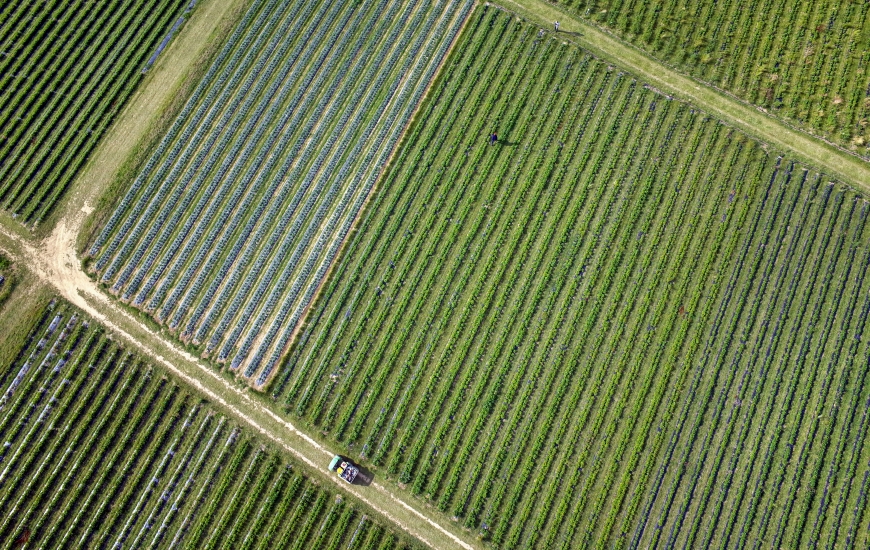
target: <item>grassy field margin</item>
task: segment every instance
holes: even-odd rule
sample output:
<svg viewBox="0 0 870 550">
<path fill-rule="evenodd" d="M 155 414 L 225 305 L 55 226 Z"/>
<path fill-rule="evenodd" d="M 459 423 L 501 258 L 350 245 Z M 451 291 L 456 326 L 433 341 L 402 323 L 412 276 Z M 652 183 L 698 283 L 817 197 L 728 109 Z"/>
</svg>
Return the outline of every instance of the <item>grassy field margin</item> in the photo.
<svg viewBox="0 0 870 550">
<path fill-rule="evenodd" d="M 209 67 L 214 56 L 249 4 L 243 0 L 202 0 L 196 6 L 191 16 L 153 66 L 116 121 L 104 137 L 91 158 L 53 213 L 36 231 L 35 237 L 47 237 L 59 220 L 85 216 L 78 235 L 76 247 L 81 251 L 113 210 L 128 186 L 175 118 L 201 77 Z"/>
<path fill-rule="evenodd" d="M 549 31 L 553 31 L 553 22 L 559 21 L 559 37 L 576 44 L 604 60 L 613 62 L 664 94 L 671 94 L 676 98 L 691 104 L 749 135 L 757 138 L 807 165 L 839 179 L 865 194 L 870 194 L 870 165 L 858 157 L 807 133 L 792 127 L 760 107 L 754 107 L 664 65 L 640 49 L 544 0 L 499 0 L 492 4 L 525 18 Z"/>
</svg>

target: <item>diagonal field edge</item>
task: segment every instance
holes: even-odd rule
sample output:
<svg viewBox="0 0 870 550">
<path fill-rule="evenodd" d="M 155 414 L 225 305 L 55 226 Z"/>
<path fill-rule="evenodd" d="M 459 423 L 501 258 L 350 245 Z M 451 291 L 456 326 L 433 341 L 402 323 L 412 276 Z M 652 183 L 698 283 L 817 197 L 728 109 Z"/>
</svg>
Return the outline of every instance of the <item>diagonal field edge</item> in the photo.
<svg viewBox="0 0 870 550">
<path fill-rule="evenodd" d="M 642 80 L 667 93 L 671 93 L 678 99 L 689 103 L 733 126 L 743 132 L 759 139 L 790 155 L 804 164 L 835 177 L 852 186 L 864 194 L 870 194 L 870 164 L 807 133 L 791 127 L 759 108 L 749 106 L 681 73 L 669 68 L 640 50 L 544 0 L 499 0 L 492 4 L 517 14 L 549 30 L 553 28 L 553 22 L 559 20 L 559 36 L 627 70 Z"/>
<path fill-rule="evenodd" d="M 411 536 L 433 549 L 458 548 L 473 550 L 476 546 L 435 520 L 423 510 L 409 503 L 382 483 L 372 482 L 372 492 L 347 484 L 325 469 L 326 459 L 335 454 L 267 406 L 254 399 L 248 389 L 232 383 L 215 370 L 147 326 L 119 306 L 84 273 L 75 258 L 72 231 L 61 220 L 53 235 L 37 246 L 0 225 L 0 251 L 26 267 L 31 276 L 56 288 L 63 298 L 127 342 L 139 352 L 168 371 L 187 386 L 260 435 L 269 439 L 307 467 L 309 475 L 352 495 Z"/>
<path fill-rule="evenodd" d="M 325 484 L 331 483 L 367 505 L 399 529 L 433 549 L 460 548 L 472 550 L 481 546 L 470 537 L 444 521 L 440 514 L 430 512 L 389 484 L 375 482 L 367 490 L 348 485 L 326 470 L 325 458 L 334 454 L 270 407 L 253 398 L 249 388 L 239 387 L 159 333 L 155 332 L 116 303 L 83 271 L 77 248 L 84 224 L 122 166 L 124 160 L 134 153 L 149 129 L 155 112 L 160 112 L 180 88 L 191 66 L 214 37 L 221 21 L 241 0 L 206 0 L 165 51 L 131 101 L 113 123 L 87 163 L 55 210 L 51 223 L 43 225 L 41 232 L 29 232 L 6 213 L 0 213 L 0 250 L 25 268 L 28 276 L 52 287 L 65 299 L 129 343 L 141 353 L 171 372 L 186 385 L 214 403 L 225 412 L 275 443 L 304 464 L 307 474 Z M 442 62 L 442 67 L 467 22 L 467 17 Z"/>
</svg>

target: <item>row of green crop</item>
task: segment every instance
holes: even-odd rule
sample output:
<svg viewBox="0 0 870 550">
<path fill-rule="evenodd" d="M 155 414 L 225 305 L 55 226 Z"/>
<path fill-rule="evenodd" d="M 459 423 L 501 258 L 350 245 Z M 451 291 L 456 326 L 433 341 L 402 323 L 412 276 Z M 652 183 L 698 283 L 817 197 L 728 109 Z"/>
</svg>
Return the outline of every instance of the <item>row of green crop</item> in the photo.
<svg viewBox="0 0 870 550">
<path fill-rule="evenodd" d="M 263 386 L 275 372 L 307 310 L 423 94 L 473 5 L 467 0 L 416 3 L 397 0 L 370 3 L 255 3 L 90 249 L 97 275 L 123 299 L 152 313 L 185 341 Z"/>
<path fill-rule="evenodd" d="M 453 278 L 467 259 L 463 258 L 451 261 L 455 253 L 451 244 L 463 233 L 474 237 L 481 222 L 469 224 L 466 220 L 484 188 L 480 185 L 474 186 L 467 185 L 473 172 L 457 170 L 445 173 L 443 177 L 449 184 L 462 186 L 466 193 L 449 208 L 444 209 L 433 221 L 438 224 L 432 229 L 424 229 L 427 233 L 431 232 L 431 239 L 426 249 L 421 247 L 414 251 L 428 259 L 427 263 L 435 272 L 431 274 L 421 270 L 412 284 L 416 286 L 422 281 L 427 283 L 421 291 L 417 291 L 415 295 L 419 298 L 409 315 L 416 317 L 427 302 L 426 297 L 440 285 L 443 290 L 433 301 L 448 307 L 455 306 L 456 301 L 446 299 L 446 289 L 452 286 L 458 291 L 460 287 L 452 285 Z M 339 387 L 333 406 L 328 410 L 326 420 L 331 426 L 336 424 L 336 431 L 340 434 L 349 414 L 356 409 L 353 405 L 346 407 L 344 418 L 336 423 L 332 421 L 340 402 L 340 396 L 351 390 L 355 393 L 352 403 L 370 389 L 365 385 L 353 385 L 346 382 L 352 377 L 353 371 L 348 368 L 348 376 Z M 497 83 L 481 79 L 480 85 L 489 93 L 477 95 L 481 103 L 477 108 L 484 112 L 488 111 L 497 103 L 504 109 L 507 105 L 500 100 L 504 97 L 500 94 L 508 79 L 503 79 Z M 418 357 L 419 350 L 412 350 L 409 355 L 417 363 L 411 384 L 417 384 L 427 376 L 426 363 L 435 350 L 431 348 L 422 358 Z M 465 162 L 475 166 L 478 171 L 488 171 L 496 156 L 486 154 L 488 149 L 480 147 Z M 486 119 L 465 118 L 458 129 L 459 134 L 482 135 L 485 130 Z M 440 315 L 438 308 L 433 308 L 423 322 L 425 326 L 433 326 L 437 318 L 450 319 Z M 520 74 L 533 58 L 527 54 L 521 62 L 510 60 Z M 365 361 L 369 374 L 378 371 L 378 363 L 374 361 Z M 439 271 L 449 266 L 453 266 L 453 276 L 442 277 Z M 444 324 L 439 324 L 432 333 L 432 339 L 437 339 L 444 329 Z M 406 410 L 408 391 L 398 405 L 400 411 Z M 455 223 L 455 219 L 461 220 L 471 226 L 466 232 L 462 225 Z M 379 323 L 371 323 L 370 328 L 376 331 L 379 327 Z M 401 421 L 401 411 L 395 421 Z M 404 309 L 405 304 L 401 303 L 397 306 Z M 415 416 L 419 408 L 412 410 Z M 518 47 L 516 56 L 522 51 Z M 386 442 L 381 447 L 389 447 Z M 509 118 L 504 124 L 511 123 Z"/>
<path fill-rule="evenodd" d="M 640 280 L 626 291 L 626 285 L 630 275 L 635 272 L 637 263 L 641 258 L 639 249 L 626 250 L 624 241 L 612 252 L 622 258 L 624 254 L 629 254 L 629 258 L 624 258 L 621 266 L 618 270 L 620 277 L 614 278 L 617 269 L 612 268 L 602 274 L 605 278 L 602 282 L 609 290 L 598 295 L 613 296 L 612 300 L 628 304 L 634 303 L 639 288 L 645 284 L 644 276 L 651 273 L 645 269 L 640 270 Z M 645 160 L 652 157 L 652 147 L 656 144 L 658 135 L 653 131 L 645 136 L 643 148 L 635 148 L 635 157 L 621 169 L 631 171 L 616 174 L 618 181 L 636 181 L 643 173 Z M 643 228 L 645 232 L 656 229 L 649 226 L 654 216 L 661 212 L 656 208 L 637 208 L 629 212 L 629 218 L 623 220 L 628 230 L 634 232 Z M 618 339 L 620 330 L 628 330 L 629 326 L 626 321 L 633 307 L 625 307 L 614 322 L 606 320 L 592 344 L 589 355 L 595 358 L 596 350 L 600 349 L 602 337 L 608 325 L 612 325 L 617 334 L 610 338 Z M 646 206 L 660 204 L 661 197 L 646 197 L 654 190 L 650 187 L 657 173 L 653 170 L 645 177 L 646 181 L 643 187 L 638 186 L 637 193 L 633 200 Z M 538 450 L 531 455 L 520 449 L 524 456 L 537 456 L 545 443 L 549 427 L 555 420 L 555 413 L 546 418 L 540 429 L 535 430 L 530 426 L 526 428 L 516 427 L 518 433 L 534 432 L 538 434 L 536 444 Z M 664 119 L 653 118 L 651 113 L 645 114 L 646 120 L 637 120 L 636 124 L 644 125 L 652 124 L 664 131 L 670 126 L 672 131 L 673 125 L 665 122 L 675 114 L 670 109 L 662 108 L 658 116 Z M 504 518 L 515 507 L 522 496 L 522 488 L 528 477 L 522 477 L 517 480 L 517 488 L 514 492 L 510 505 L 501 517 Z M 601 398 L 605 402 L 610 401 L 620 381 L 618 377 L 613 377 Z M 530 476 L 536 460 L 527 458 L 523 463 L 518 463 L 513 467 L 523 472 L 524 476 Z M 550 344 L 544 350 L 554 350 L 558 333 L 564 329 L 560 326 L 551 326 L 548 340 Z M 590 431 L 595 432 L 601 431 L 605 408 L 597 408 L 599 414 L 593 419 Z M 499 541 L 509 524 L 503 519 L 499 529 L 495 529 L 494 538 Z M 667 215 L 678 212 L 672 208 L 661 209 L 666 213 L 660 224 L 666 225 L 668 221 Z M 569 302 L 565 301 L 562 306 L 565 314 L 557 315 L 556 319 L 563 319 L 568 312 Z M 564 388 L 561 392 L 567 392 L 573 380 L 569 377 L 564 379 L 565 383 Z M 624 364 L 613 369 L 614 373 L 628 372 Z M 583 262 L 583 254 L 578 254 L 573 257 L 580 266 Z M 545 380 L 541 387 L 550 387 L 552 380 Z M 549 362 L 546 356 L 535 361 L 539 363 Z M 635 316 L 637 324 L 644 318 L 642 314 Z M 521 422 L 521 415 L 514 415 L 515 422 Z M 644 221 L 640 216 L 643 212 L 649 217 Z M 537 401 L 542 408 L 545 400 L 541 399 Z M 585 458 L 576 460 L 581 467 Z M 532 512 L 527 509 L 522 512 L 527 516 Z M 576 429 L 582 429 L 584 424 L 578 423 Z M 659 188 L 655 191 L 662 194 L 665 189 Z M 637 334 L 637 331 L 628 340 L 630 343 Z M 556 372 L 548 372 L 547 374 L 554 377 Z M 614 428 L 608 428 L 605 432 L 613 432 Z M 501 498 L 497 487 L 496 498 Z M 642 308 L 648 304 L 645 299 Z M 537 417 L 541 413 L 536 413 L 532 418 Z M 554 307 L 556 297 L 552 297 Z M 514 537 L 518 537 L 520 532 L 516 532 Z M 572 518 L 578 517 L 576 511 Z M 616 413 L 615 418 L 622 416 Z M 585 498 L 581 493 L 580 500 Z M 633 182 L 629 188 L 635 187 Z M 663 147 L 670 144 L 666 142 Z"/>
<path fill-rule="evenodd" d="M 299 405 L 298 405 L 300 412 L 304 410 L 309 399 L 313 398 L 314 394 L 310 392 L 310 389 L 305 392 Z M 419 157 L 412 162 L 411 166 L 417 166 L 421 162 L 426 162 L 419 158 Z M 442 78 L 448 79 L 453 78 L 453 73 L 451 68 L 451 72 Z M 396 163 L 396 166 L 400 166 L 406 163 L 403 159 Z M 430 188 L 429 193 L 425 196 L 428 197 L 424 200 L 428 200 L 431 198 L 432 188 Z M 421 115 L 427 118 L 433 116 L 431 112 Z M 404 278 L 404 274 L 400 272 L 397 276 L 401 279 Z M 400 246 L 408 240 L 398 240 Z M 431 230 L 428 226 L 422 230 L 427 232 Z M 431 154 L 435 155 L 439 149 L 434 149 Z M 475 27 L 480 24 L 479 20 L 474 23 Z M 445 109 L 439 112 L 443 113 L 450 112 Z M 381 259 L 382 259 L 383 249 L 379 253 Z M 368 313 L 363 313 L 364 318 L 367 318 Z M 394 361 L 394 358 L 390 358 L 390 362 Z M 493 59 L 493 65 L 495 62 L 495 56 Z M 370 250 L 368 253 L 373 253 L 375 252 Z M 458 128 L 461 132 L 462 127 Z M 346 259 L 343 261 L 347 262 L 349 260 Z M 318 374 L 322 375 L 324 373 L 321 372 Z M 413 231 L 416 229 L 412 229 L 408 231 Z M 383 353 L 379 349 L 379 353 Z M 336 315 L 333 319 L 334 319 L 338 316 Z M 388 183 L 384 185 L 390 185 Z M 406 210 L 401 211 L 405 212 Z M 289 375 L 289 371 L 287 374 Z"/>
<path fill-rule="evenodd" d="M 297 472 L 291 466 L 157 370 L 130 353 L 66 304 L 52 303 L 14 363 L 0 370 L 5 391 L 0 409 L 0 436 L 4 440 L 0 464 L 0 534 L 6 541 L 28 536 L 30 545 L 42 547 L 105 547 L 110 546 L 271 548 L 277 539 L 301 548 L 395 548 L 407 545 L 372 518 Z M 325 505 L 313 508 L 307 505 L 312 499 Z M 324 507 L 332 499 L 336 504 L 331 508 Z"/>
<path fill-rule="evenodd" d="M 619 139 L 613 146 L 618 149 L 628 148 L 634 151 L 633 156 L 620 163 L 614 158 L 606 165 L 601 167 L 606 171 L 599 176 L 602 180 L 621 182 L 613 187 L 611 193 L 612 201 L 622 197 L 627 202 L 637 200 L 643 202 L 643 191 L 641 187 L 632 185 L 623 188 L 623 182 L 630 181 L 636 158 L 644 158 L 644 154 L 654 141 L 655 134 L 640 135 L 642 141 L 633 146 L 626 144 L 625 139 L 634 133 L 630 129 L 646 123 L 638 115 L 640 106 L 646 106 L 646 102 L 627 94 L 625 99 L 631 99 L 631 110 L 625 109 L 628 105 L 615 109 L 619 114 L 606 139 L 611 140 L 616 137 L 616 129 L 621 127 L 623 120 L 627 117 L 627 124 Z M 600 219 L 598 229 L 592 231 L 602 239 L 600 242 L 590 241 L 593 246 L 588 252 L 593 252 L 598 245 L 607 249 L 613 241 L 613 232 L 609 228 L 615 229 L 625 224 L 632 226 L 635 222 L 633 218 L 641 213 L 645 209 L 639 208 L 631 210 L 614 202 L 605 207 L 604 215 Z M 504 440 L 508 446 L 516 437 L 519 445 L 526 439 L 519 423 L 525 421 L 523 415 L 514 413 L 510 418 L 510 423 L 505 430 Z M 544 356 L 552 350 L 552 345 L 545 348 L 534 346 L 527 350 L 523 360 L 532 363 L 538 370 L 549 362 Z M 549 319 L 536 323 L 537 329 L 531 336 L 532 342 L 543 342 L 548 327 L 551 332 L 549 340 L 556 337 L 552 332 L 558 325 L 552 325 Z M 498 516 L 495 511 L 505 492 L 496 486 L 493 492 L 493 499 L 488 517 L 484 517 L 484 522 L 488 524 Z M 552 292 L 543 293 L 551 281 L 545 281 L 535 292 L 536 300 L 545 299 L 550 302 L 544 307 L 546 311 L 557 304 Z M 607 290 L 614 281 L 614 270 L 610 269 L 606 272 L 592 273 L 593 278 L 587 281 L 593 281 L 599 276 L 603 276 L 602 283 L 605 289 L 600 295 L 606 295 L 614 290 Z M 533 384 L 527 384 L 522 388 L 519 399 L 527 403 L 532 397 L 534 391 Z M 531 380 L 535 381 L 550 373 L 546 371 L 534 370 Z M 584 254 L 576 254 L 569 257 L 579 265 L 585 263 Z M 501 467 L 490 470 L 489 479 L 493 479 Z M 541 388 L 548 387 L 553 383 L 545 379 L 541 383 Z M 621 251 L 617 248 L 614 252 L 617 259 L 621 256 Z M 508 461 L 505 465 L 509 468 L 516 468 L 519 464 L 511 465 Z M 514 450 L 507 446 L 506 451 L 509 456 Z M 538 350 L 545 355 L 535 359 Z M 652 112 L 648 111 L 645 117 L 653 117 Z M 520 468 L 527 472 L 529 466 Z M 661 113 L 667 114 L 667 110 L 661 110 Z M 499 534 L 498 529 L 495 534 L 497 539 Z M 594 344 L 592 349 L 596 349 L 598 345 Z M 647 118 L 649 122 L 656 118 Z M 518 483 L 523 479 L 519 477 Z M 629 194 L 625 195 L 627 189 Z"/>
<path fill-rule="evenodd" d="M 672 102 L 607 66 L 491 8 L 480 8 L 426 104 L 316 308 L 273 393 L 287 408 L 500 547 L 630 547 L 666 545 L 792 545 L 863 536 L 862 488 L 850 479 L 863 479 L 866 427 L 859 413 L 868 391 L 854 367 L 862 358 L 864 215 L 860 199 L 787 160 L 768 155 L 761 145 L 682 104 Z M 789 380 L 807 383 L 784 388 L 787 368 L 805 363 Z M 842 400 L 850 405 L 830 415 L 828 407 Z M 486 145 L 486 136 L 495 130 L 502 143 Z M 787 440 L 782 423 L 795 431 Z"/>
<path fill-rule="evenodd" d="M 99 139 L 138 84 L 143 63 L 187 5 L 186 1 L 160 2 L 142 0 L 131 5 L 113 6 L 92 5 L 83 10 L 61 2 L 43 2 L 38 10 L 29 13 L 25 2 L 10 17 L 0 38 L 5 53 L 0 67 L 0 79 L 3 83 L 0 118 L 4 133 L 0 149 L 0 205 L 27 223 L 36 223 L 45 217 L 83 165 Z"/>
<path fill-rule="evenodd" d="M 589 362 L 594 363 L 595 359 L 595 355 L 601 347 L 603 336 L 611 323 L 605 316 L 603 327 L 596 333 L 594 321 L 588 321 L 578 328 L 576 324 L 581 318 L 576 314 L 581 312 L 585 305 L 580 310 L 576 311 L 574 319 L 571 326 L 569 334 L 576 334 L 577 329 L 580 328 L 580 338 L 578 344 L 573 353 L 574 357 L 571 361 L 572 369 L 576 369 L 578 365 L 576 362 L 584 353 L 588 353 L 591 358 Z M 593 407 L 593 401 L 601 392 L 602 385 L 605 380 L 602 372 L 597 372 L 598 376 L 592 381 L 592 385 L 588 391 L 590 399 L 584 399 L 578 402 L 583 404 L 580 410 L 580 417 L 573 420 L 576 435 L 572 437 L 571 441 L 576 441 L 584 426 L 588 426 L 588 422 L 592 420 L 594 426 L 598 426 L 592 430 L 597 431 L 600 427 L 603 417 L 603 409 Z M 596 319 L 598 316 L 605 315 L 605 304 L 604 300 L 606 296 L 612 293 L 613 297 L 609 299 L 615 302 L 631 304 L 621 296 L 625 285 L 621 281 L 626 280 L 632 269 L 621 268 L 619 273 L 622 273 L 618 290 L 611 290 L 606 293 L 598 293 L 598 298 L 593 301 L 591 305 L 592 309 L 589 313 L 591 315 L 590 319 Z M 596 252 L 597 245 L 594 240 L 587 241 L 585 245 L 585 252 L 578 254 L 578 260 L 580 265 L 590 260 Z M 592 285 L 599 275 L 604 275 L 606 278 L 601 283 L 609 285 L 614 282 L 612 269 L 606 273 L 594 272 L 588 274 L 584 273 L 583 279 Z M 585 369 L 581 371 L 579 380 L 571 380 L 585 385 L 589 379 L 591 372 L 587 365 Z M 577 461 L 582 469 L 582 461 L 588 460 L 588 446 L 584 445 L 584 449 L 578 457 L 571 461 Z M 557 510 L 557 518 L 565 518 L 568 511 L 564 506 L 568 503 L 563 500 L 562 504 Z M 577 478 L 566 482 L 570 485 L 576 485 L 579 481 L 579 472 L 576 470 L 567 470 L 572 473 L 572 478 Z M 576 526 L 577 513 L 572 514 L 568 514 L 566 518 L 572 518 L 568 526 Z M 616 379 L 614 375 L 607 387 L 607 392 L 612 393 Z M 591 338 L 595 338 L 591 341 L 591 348 L 587 350 L 582 344 Z M 584 281 L 575 281 L 573 292 L 577 292 L 580 289 L 579 284 Z M 610 195 L 610 201 L 615 201 L 620 197 L 616 192 Z M 632 308 L 627 306 L 623 311 L 622 316 L 627 315 Z M 618 330 L 623 327 L 623 323 L 616 323 L 614 327 Z M 575 399 L 580 399 L 581 392 L 575 390 Z M 637 281 L 631 290 L 635 292 L 640 283 Z M 597 411 L 597 415 L 590 419 L 590 412 Z M 568 472 L 561 472 L 556 475 L 560 478 Z M 665 211 L 672 211 L 674 208 L 665 206 Z M 595 232 L 599 231 L 605 227 L 599 225 Z M 620 373 L 622 370 L 613 369 L 613 373 Z M 565 344 L 562 344 L 562 351 L 567 351 Z M 692 152 L 694 147 L 689 147 L 687 151 Z M 566 462 L 563 461 L 561 468 L 565 468 Z M 607 240 L 613 240 L 612 233 Z M 634 215 L 638 214 L 641 210 L 636 210 Z M 591 296 L 587 295 L 586 304 Z M 607 220 L 605 218 L 599 223 L 603 223 Z M 613 170 L 613 164 L 611 166 L 608 170 Z M 620 210 L 620 218 L 624 211 Z M 588 488 L 584 488 L 584 492 L 588 492 Z M 609 204 L 606 208 L 613 208 Z M 657 204 L 654 199 L 652 204 Z M 641 168 L 644 162 L 641 161 Z M 555 532 L 550 535 L 555 536 Z M 643 155 L 639 156 L 642 160 Z M 567 309 L 568 304 L 564 305 Z M 572 447 L 578 444 L 574 443 Z M 612 205 L 616 203 L 609 203 Z"/>
<path fill-rule="evenodd" d="M 754 5 L 744 0 L 692 2 L 681 0 L 657 0 L 651 3 L 632 0 L 558 0 L 579 15 L 615 31 L 664 61 L 723 88 L 751 102 L 771 109 L 788 120 L 813 132 L 831 137 L 843 144 L 864 145 L 870 140 L 866 125 L 870 110 L 868 63 L 870 59 L 870 20 L 860 2 L 775 0 L 766 0 Z M 858 151 L 867 154 L 862 146 Z"/>
</svg>

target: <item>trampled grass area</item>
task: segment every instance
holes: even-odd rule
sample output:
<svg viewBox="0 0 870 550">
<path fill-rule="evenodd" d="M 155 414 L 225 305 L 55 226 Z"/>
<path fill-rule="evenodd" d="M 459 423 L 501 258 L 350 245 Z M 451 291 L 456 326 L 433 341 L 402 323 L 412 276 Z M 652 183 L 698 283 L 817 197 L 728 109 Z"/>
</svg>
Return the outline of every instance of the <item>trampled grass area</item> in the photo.
<svg viewBox="0 0 870 550">
<path fill-rule="evenodd" d="M 611 29 L 663 61 L 765 108 L 798 126 L 852 148 L 868 159 L 870 104 L 870 18 L 865 4 L 854 1 L 827 0 L 808 2 L 794 0 L 750 2 L 744 0 L 718 1 L 657 0 L 649 2 L 626 0 L 555 0 L 584 18 Z"/>
<path fill-rule="evenodd" d="M 308 477 L 291 463 L 155 367 L 128 350 L 70 306 L 54 300 L 41 313 L 15 360 L 0 366 L 0 438 L 4 442 L 0 454 L 0 537 L 7 541 L 28 539 L 28 547 L 134 547 L 387 549 L 416 547 L 376 516 Z"/>
<path fill-rule="evenodd" d="M 42 317 L 42 313 L 51 293 L 50 289 L 33 278 L 31 273 L 23 269 L 16 263 L 12 263 L 12 278 L 11 283 L 7 288 L 0 287 L 0 295 L 2 299 L 0 303 L 0 316 L 2 327 L 0 331 L 0 364 L 9 364 L 17 357 L 20 351 L 22 342 L 31 331 L 38 319 Z"/>
<path fill-rule="evenodd" d="M 868 542 L 867 372 L 870 355 L 863 333 L 869 310 L 867 202 L 855 192 L 788 159 L 714 119 L 647 88 L 631 76 L 496 9 L 478 8 L 333 275 L 272 390 L 279 402 L 500 547 L 649 547 L 657 545 L 791 547 Z"/>
<path fill-rule="evenodd" d="M 123 300 L 150 313 L 202 353 L 262 386 L 274 371 L 362 207 L 473 4 L 470 0 L 415 2 L 385 0 L 367 3 L 263 1 L 253 3 L 173 124 L 88 251 L 100 279 Z"/>
<path fill-rule="evenodd" d="M 101 137 L 122 109 L 149 67 L 194 3 L 188 0 L 143 0 L 123 3 L 95 2 L 86 3 L 17 1 L 4 3 L 0 11 L 3 21 L 0 39 L 0 205 L 24 223 L 34 225 L 46 217 L 84 165 Z"/>
<path fill-rule="evenodd" d="M 12 261 L 0 252 L 0 305 L 1 307 L 16 285 L 18 276 L 18 269 Z"/>
</svg>

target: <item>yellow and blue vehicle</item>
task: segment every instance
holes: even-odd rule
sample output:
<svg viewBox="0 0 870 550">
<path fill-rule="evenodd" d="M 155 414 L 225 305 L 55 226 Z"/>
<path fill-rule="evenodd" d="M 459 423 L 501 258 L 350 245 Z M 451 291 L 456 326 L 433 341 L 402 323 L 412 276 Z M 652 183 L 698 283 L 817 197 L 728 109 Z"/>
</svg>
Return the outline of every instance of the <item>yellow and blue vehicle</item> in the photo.
<svg viewBox="0 0 870 550">
<path fill-rule="evenodd" d="M 349 459 L 336 455 L 335 455 L 331 461 L 328 469 L 337 473 L 339 477 L 347 482 L 352 484 L 359 472 L 359 467 Z"/>
</svg>

